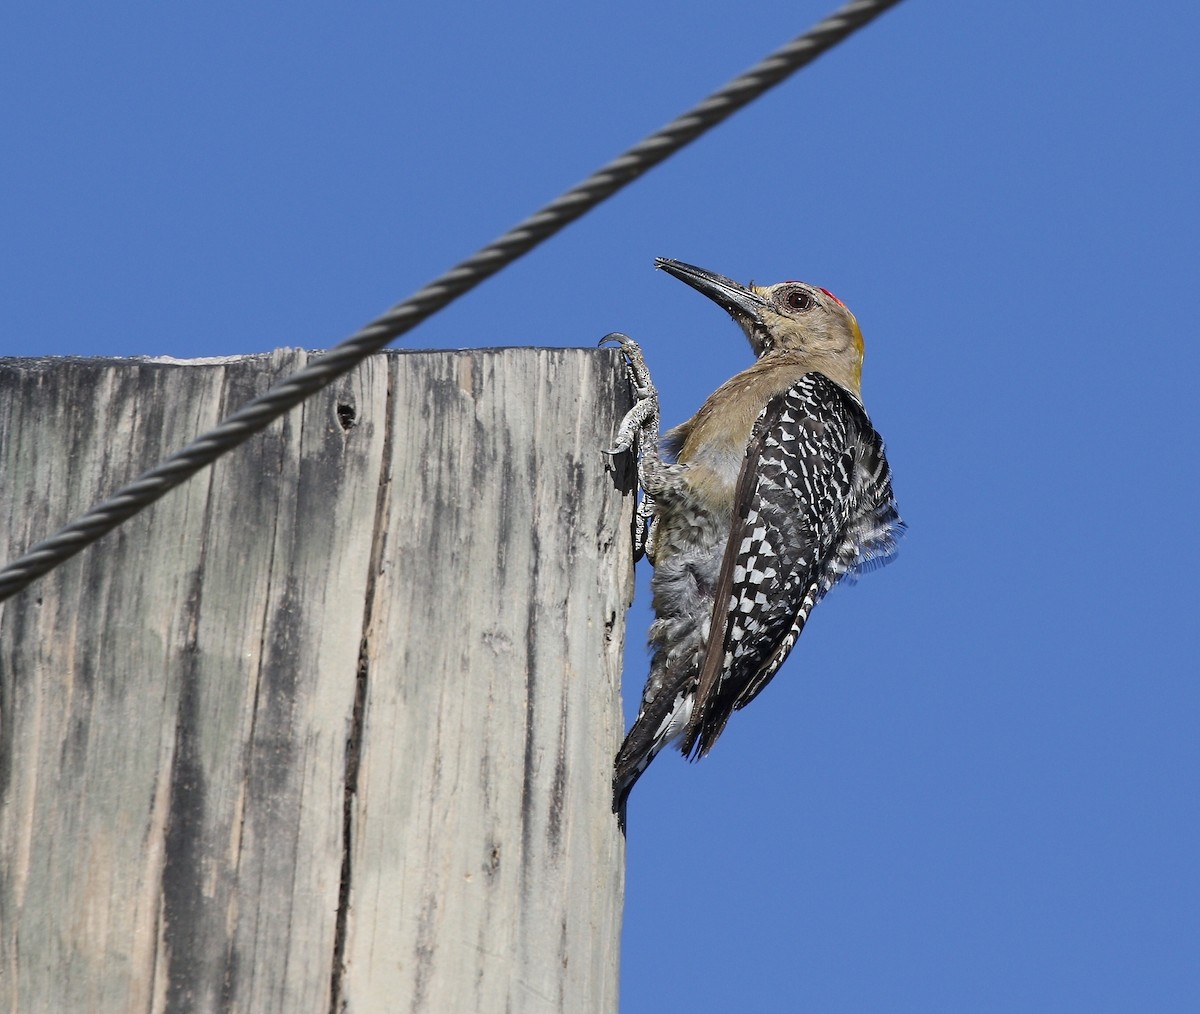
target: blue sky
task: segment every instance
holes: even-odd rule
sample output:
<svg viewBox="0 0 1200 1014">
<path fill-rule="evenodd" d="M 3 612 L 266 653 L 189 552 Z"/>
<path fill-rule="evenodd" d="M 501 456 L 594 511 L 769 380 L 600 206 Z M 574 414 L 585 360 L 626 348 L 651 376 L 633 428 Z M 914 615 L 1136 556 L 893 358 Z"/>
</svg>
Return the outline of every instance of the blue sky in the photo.
<svg viewBox="0 0 1200 1014">
<path fill-rule="evenodd" d="M 886 440 L 909 533 L 894 565 L 828 597 L 769 691 L 732 721 L 714 754 L 697 766 L 664 754 L 631 798 L 623 972 L 623 1011 L 819 1010 L 824 1011 L 1193 1010 L 1200 992 L 1200 699 L 1195 587 L 1197 194 L 1198 10 L 1186 4 L 907 2 L 404 339 L 405 346 L 588 345 L 615 328 L 641 339 L 661 388 L 667 423 L 685 419 L 713 387 L 750 361 L 744 340 L 714 305 L 651 267 L 654 255 L 678 257 L 744 280 L 804 279 L 832 289 L 856 311 L 867 340 L 865 403 Z M 209 355 L 331 345 L 831 10 L 825 3 L 610 3 L 583 13 L 558 4 L 485 5 L 10 5 L 0 20 L 0 355 Z M 626 704 L 631 715 L 645 674 L 645 574 L 630 624 Z"/>
</svg>

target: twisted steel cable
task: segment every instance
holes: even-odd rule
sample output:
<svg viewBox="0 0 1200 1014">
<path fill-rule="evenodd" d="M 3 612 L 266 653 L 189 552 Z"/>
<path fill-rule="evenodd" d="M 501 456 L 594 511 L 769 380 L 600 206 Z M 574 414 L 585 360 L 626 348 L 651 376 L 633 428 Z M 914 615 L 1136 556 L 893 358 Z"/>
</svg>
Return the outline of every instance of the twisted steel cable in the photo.
<svg viewBox="0 0 1200 1014">
<path fill-rule="evenodd" d="M 583 214 L 878 16 L 901 0 L 853 0 L 793 40 L 533 214 L 320 357 L 257 398 L 130 483 L 0 570 L 0 602 L 12 595 L 152 503 L 362 361 L 551 236 Z"/>
</svg>

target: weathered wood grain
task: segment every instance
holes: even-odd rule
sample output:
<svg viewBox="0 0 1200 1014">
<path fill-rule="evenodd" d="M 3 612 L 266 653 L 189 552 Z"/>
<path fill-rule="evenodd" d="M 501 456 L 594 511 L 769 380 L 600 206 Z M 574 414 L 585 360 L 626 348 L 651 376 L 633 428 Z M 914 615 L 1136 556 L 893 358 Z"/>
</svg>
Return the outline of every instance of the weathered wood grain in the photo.
<svg viewBox="0 0 1200 1014">
<path fill-rule="evenodd" d="M 614 353 L 579 350 L 482 350 L 381 355 L 0 608 L 0 1011 L 615 1010 L 624 846 L 608 808 L 611 759 L 621 733 L 617 694 L 625 607 L 631 592 L 628 475 L 607 472 L 599 453 L 629 395 Z M 0 555 L 7 559 L 309 358 L 298 351 L 200 365 L 90 360 L 0 361 Z"/>
</svg>

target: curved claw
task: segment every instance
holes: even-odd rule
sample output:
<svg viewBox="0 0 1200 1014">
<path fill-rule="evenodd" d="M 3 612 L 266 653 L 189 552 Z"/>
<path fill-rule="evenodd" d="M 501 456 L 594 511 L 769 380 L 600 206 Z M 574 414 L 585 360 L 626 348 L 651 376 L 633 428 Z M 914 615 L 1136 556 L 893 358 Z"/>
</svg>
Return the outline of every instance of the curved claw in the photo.
<svg viewBox="0 0 1200 1014">
<path fill-rule="evenodd" d="M 597 344 L 597 347 L 603 347 L 608 344 L 614 344 L 624 347 L 625 344 L 634 341 L 628 336 L 619 332 L 611 332 L 600 339 Z"/>
</svg>

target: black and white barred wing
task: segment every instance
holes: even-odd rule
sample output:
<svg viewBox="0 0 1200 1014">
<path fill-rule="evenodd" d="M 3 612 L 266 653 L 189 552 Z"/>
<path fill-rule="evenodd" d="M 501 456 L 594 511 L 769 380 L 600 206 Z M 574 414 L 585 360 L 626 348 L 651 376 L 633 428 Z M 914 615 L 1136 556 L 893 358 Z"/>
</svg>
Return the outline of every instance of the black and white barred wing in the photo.
<svg viewBox="0 0 1200 1014">
<path fill-rule="evenodd" d="M 734 709 L 744 706 L 765 687 L 790 652 L 816 602 L 842 575 L 892 551 L 896 517 L 882 444 L 856 400 L 821 374 L 811 372 L 769 403 L 756 422 L 738 480 L 732 528 L 715 591 L 714 611 L 692 716 L 680 749 L 690 755 L 703 755 L 713 746 Z"/>
</svg>

